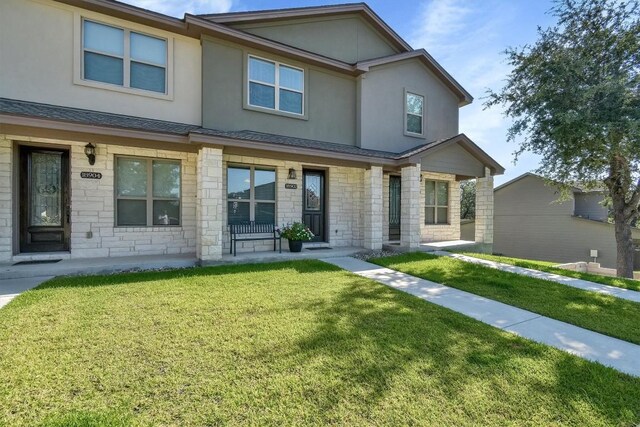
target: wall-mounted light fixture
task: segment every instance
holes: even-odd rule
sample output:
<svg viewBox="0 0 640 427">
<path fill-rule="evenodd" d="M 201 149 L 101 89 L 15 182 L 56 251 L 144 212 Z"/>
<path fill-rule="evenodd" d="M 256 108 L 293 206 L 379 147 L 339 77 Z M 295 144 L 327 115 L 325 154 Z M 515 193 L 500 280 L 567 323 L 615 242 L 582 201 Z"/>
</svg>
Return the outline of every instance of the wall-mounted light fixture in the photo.
<svg viewBox="0 0 640 427">
<path fill-rule="evenodd" d="M 95 163 L 96 153 L 96 149 L 94 145 L 90 143 L 85 146 L 84 151 L 84 152 L 88 159 L 90 165 L 94 165 Z"/>
<path fill-rule="evenodd" d="M 297 178 L 296 170 L 292 168 L 290 168 L 288 172 L 288 179 L 289 179 L 293 180 Z"/>
</svg>

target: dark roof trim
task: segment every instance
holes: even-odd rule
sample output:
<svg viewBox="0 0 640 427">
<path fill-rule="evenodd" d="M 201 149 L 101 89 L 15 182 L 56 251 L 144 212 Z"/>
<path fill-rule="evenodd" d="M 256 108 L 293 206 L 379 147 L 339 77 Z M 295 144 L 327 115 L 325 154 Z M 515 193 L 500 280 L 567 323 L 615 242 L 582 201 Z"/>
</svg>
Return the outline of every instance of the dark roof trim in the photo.
<svg viewBox="0 0 640 427">
<path fill-rule="evenodd" d="M 372 67 L 406 60 L 415 58 L 419 59 L 422 63 L 445 83 L 458 97 L 460 101 L 459 106 L 469 105 L 473 100 L 471 94 L 467 91 L 424 49 L 420 49 L 375 59 L 358 62 L 355 67 L 362 72 L 367 72 Z"/>
<path fill-rule="evenodd" d="M 403 39 L 366 4 L 367 3 L 352 3 L 333 5 L 266 10 L 242 12 L 235 12 L 219 14 L 214 14 L 198 15 L 213 22 L 222 23 L 243 23 L 272 21 L 296 18 L 303 18 L 319 16 L 327 16 L 357 13 L 373 26 L 376 30 L 382 34 L 386 40 L 399 51 L 408 51 L 412 50 L 411 46 Z"/>
</svg>

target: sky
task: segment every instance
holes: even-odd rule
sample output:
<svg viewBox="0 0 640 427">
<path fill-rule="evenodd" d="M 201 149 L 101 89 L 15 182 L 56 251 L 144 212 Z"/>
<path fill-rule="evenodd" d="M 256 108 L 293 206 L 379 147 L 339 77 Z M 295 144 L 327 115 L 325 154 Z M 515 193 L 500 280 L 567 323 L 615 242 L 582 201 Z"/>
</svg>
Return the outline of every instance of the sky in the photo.
<svg viewBox="0 0 640 427">
<path fill-rule="evenodd" d="M 537 35 L 537 25 L 546 28 L 554 23 L 554 18 L 547 12 L 553 6 L 550 0 L 367 0 L 368 5 L 404 39 L 415 49 L 424 48 L 475 98 L 474 102 L 460 110 L 460 132 L 464 133 L 507 169 L 504 175 L 496 177 L 494 185 L 499 185 L 526 172 L 536 170 L 540 159 L 532 154 L 523 154 L 515 165 L 513 154 L 519 141 L 507 142 L 506 137 L 510 123 L 499 106 L 486 110 L 483 105 L 487 89 L 500 90 L 510 70 L 503 52 L 509 46 L 515 47 L 535 42 Z M 181 18 L 185 12 L 196 14 L 309 6 L 348 2 L 349 0 L 336 1 L 320 0 L 125 0 L 127 3 Z"/>
</svg>

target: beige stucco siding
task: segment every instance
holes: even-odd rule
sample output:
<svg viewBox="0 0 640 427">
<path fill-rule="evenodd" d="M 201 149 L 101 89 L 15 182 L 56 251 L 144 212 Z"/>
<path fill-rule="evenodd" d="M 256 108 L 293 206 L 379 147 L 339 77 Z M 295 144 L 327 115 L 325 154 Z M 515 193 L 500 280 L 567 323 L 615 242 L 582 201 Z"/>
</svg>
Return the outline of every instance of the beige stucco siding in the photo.
<svg viewBox="0 0 640 427">
<path fill-rule="evenodd" d="M 231 26 L 253 34 L 349 63 L 391 55 L 398 52 L 367 23 L 361 18 L 355 15 L 338 16 L 289 20 L 271 23 L 247 24 L 240 24 Z"/>
<path fill-rule="evenodd" d="M 411 59 L 390 64 L 374 67 L 359 79 L 359 90 L 360 94 L 358 122 L 359 129 L 358 140 L 360 147 L 397 152 L 403 151 L 424 143 L 452 137 L 458 133 L 458 98 L 430 71 L 417 59 Z M 405 120 L 405 90 L 424 96 L 424 137 L 405 136 L 404 132 Z"/>
<path fill-rule="evenodd" d="M 0 97 L 10 98 L 51 104 L 194 124 L 201 124 L 201 52 L 199 39 L 192 39 L 47 0 L 2 0 L 0 6 Z M 157 97 L 155 93 L 140 91 L 135 94 L 120 89 L 117 85 L 107 89 L 80 84 L 80 23 L 82 17 L 168 39 L 169 46 L 173 56 L 169 58 L 168 73 L 171 96 Z"/>
<path fill-rule="evenodd" d="M 510 256 L 560 262 L 589 261 L 590 249 L 596 249 L 599 253 L 598 261 L 603 267 L 614 268 L 616 261 L 616 245 L 613 225 L 595 221 L 573 217 L 574 205 L 573 199 L 557 203 L 558 195 L 556 188 L 545 186 L 542 179 L 531 175 L 495 191 L 494 252 Z M 634 239 L 640 239 L 640 230 L 634 230 Z"/>
<path fill-rule="evenodd" d="M 250 130 L 288 136 L 353 145 L 355 144 L 355 122 L 356 84 L 353 78 L 327 71 L 266 53 L 219 41 L 206 37 L 203 41 L 203 126 L 216 129 L 229 130 Z M 305 72 L 305 107 L 306 117 L 302 118 L 285 116 L 246 108 L 246 61 L 249 53 L 264 58 L 303 68 Z"/>
</svg>

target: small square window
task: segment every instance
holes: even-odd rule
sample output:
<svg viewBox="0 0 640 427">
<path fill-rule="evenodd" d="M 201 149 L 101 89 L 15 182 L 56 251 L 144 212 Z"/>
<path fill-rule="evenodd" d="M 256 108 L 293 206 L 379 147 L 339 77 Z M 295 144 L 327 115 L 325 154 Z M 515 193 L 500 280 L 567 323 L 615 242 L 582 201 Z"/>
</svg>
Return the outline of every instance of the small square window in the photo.
<svg viewBox="0 0 640 427">
<path fill-rule="evenodd" d="M 261 167 L 245 166 L 228 166 L 227 171 L 227 202 L 228 224 L 237 224 L 250 221 L 261 223 L 276 224 L 276 170 Z"/>
<path fill-rule="evenodd" d="M 303 115 L 304 93 L 304 71 L 300 69 L 277 62 L 259 58 L 249 55 L 248 64 L 248 105 L 299 115 Z"/>
</svg>

